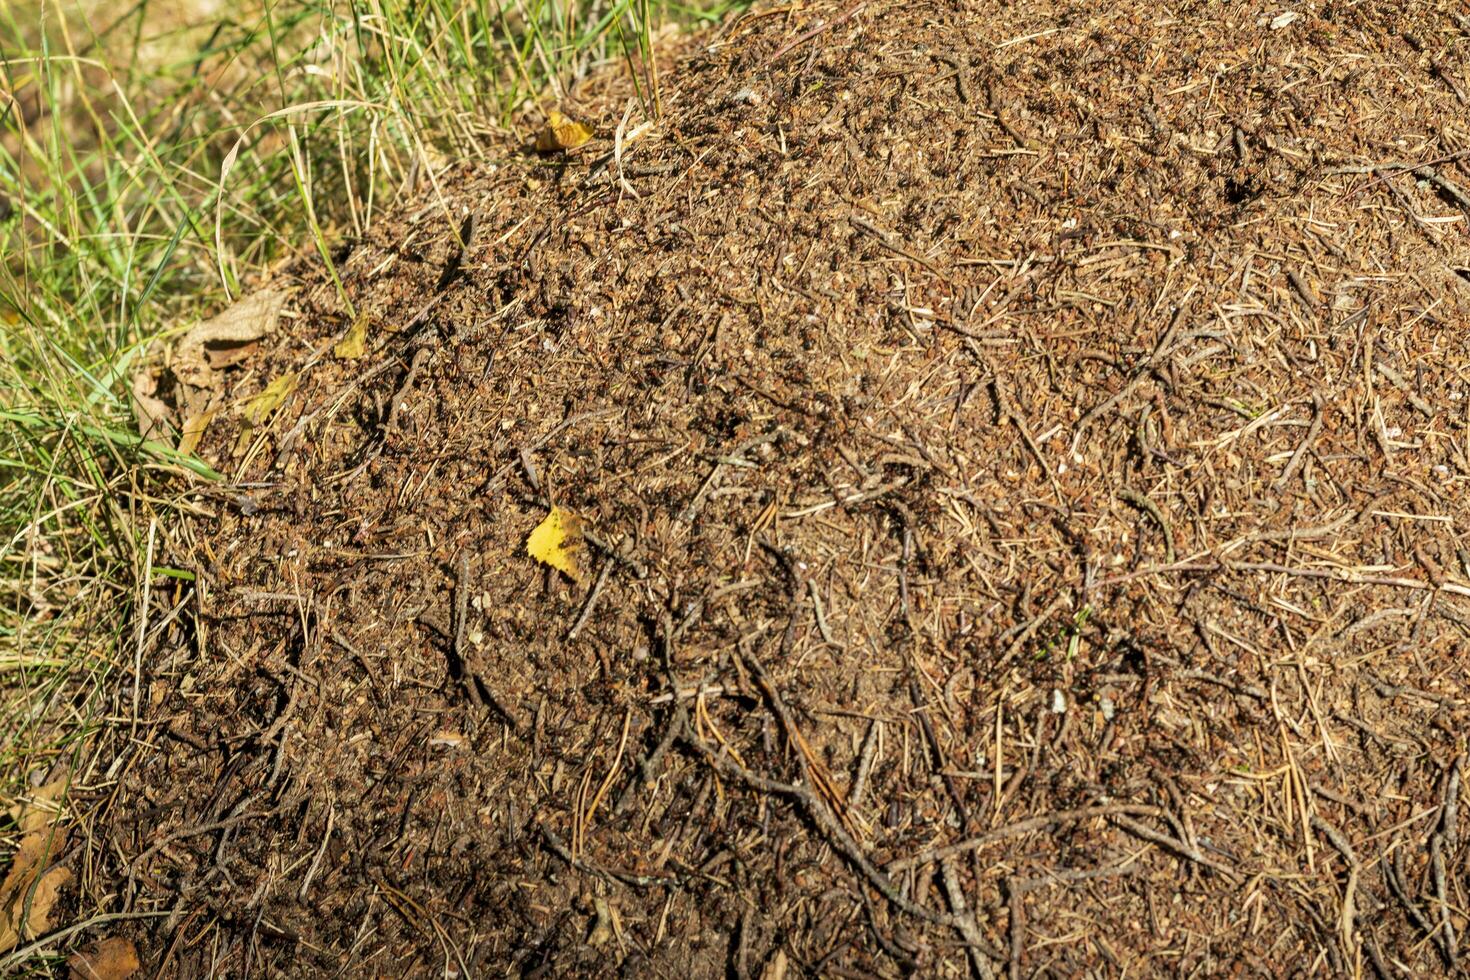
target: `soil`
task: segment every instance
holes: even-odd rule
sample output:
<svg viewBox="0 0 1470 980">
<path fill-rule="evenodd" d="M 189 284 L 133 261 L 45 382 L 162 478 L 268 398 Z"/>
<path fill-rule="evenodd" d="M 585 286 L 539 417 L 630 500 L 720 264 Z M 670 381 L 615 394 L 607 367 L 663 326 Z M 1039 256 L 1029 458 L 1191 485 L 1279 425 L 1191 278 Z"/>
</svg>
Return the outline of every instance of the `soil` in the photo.
<svg viewBox="0 0 1470 980">
<path fill-rule="evenodd" d="M 199 576 L 148 652 L 141 732 L 99 786 L 86 885 L 136 945 L 160 975 L 737 976 L 1444 975 L 1464 971 L 1469 833 L 1459 815 L 1470 706 L 1470 373 L 1469 25 L 1449 3 L 1014 3 L 870 2 L 759 7 L 663 53 L 661 125 L 628 142 L 642 120 L 625 69 L 588 78 L 563 109 L 599 134 L 576 153 L 541 155 L 506 144 L 335 254 L 342 289 L 370 325 L 364 358 L 332 354 L 354 320 L 321 263 L 302 263 L 275 281 L 294 290 L 279 334 L 229 372 L 232 398 L 244 401 L 293 371 L 300 383 L 270 422 L 245 435 L 239 413 L 217 417 L 201 450 L 232 482 L 199 492 L 199 514 L 158 552 Z M 576 579 L 532 561 L 525 541 L 554 504 L 586 528 Z"/>
</svg>

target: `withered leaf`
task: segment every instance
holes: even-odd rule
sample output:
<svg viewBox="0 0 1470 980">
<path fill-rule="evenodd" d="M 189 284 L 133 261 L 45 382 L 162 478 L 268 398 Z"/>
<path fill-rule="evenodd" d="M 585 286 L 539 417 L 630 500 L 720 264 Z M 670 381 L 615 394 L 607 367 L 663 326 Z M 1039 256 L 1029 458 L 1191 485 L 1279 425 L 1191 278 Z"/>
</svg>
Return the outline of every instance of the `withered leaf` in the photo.
<svg viewBox="0 0 1470 980">
<path fill-rule="evenodd" d="M 541 152 L 563 151 L 577 148 L 591 140 L 593 135 L 592 130 L 588 127 L 567 117 L 558 111 L 552 110 L 548 114 L 546 123 L 538 134 L 536 142 L 536 149 Z"/>
<path fill-rule="evenodd" d="M 0 887 L 0 953 L 10 949 L 24 937 L 33 937 L 51 928 L 50 916 L 61 889 L 71 878 L 70 869 L 52 865 L 55 857 L 65 849 L 68 833 L 60 824 L 61 813 L 55 802 L 68 783 L 64 774 L 32 792 L 29 797 L 10 809 L 9 814 L 19 827 L 23 835 Z"/>
<path fill-rule="evenodd" d="M 291 372 L 276 378 L 259 393 L 246 400 L 243 407 L 243 414 L 254 425 L 262 424 L 297 388 L 299 379 L 297 373 Z"/>
<path fill-rule="evenodd" d="M 218 383 L 218 372 L 223 368 L 238 361 L 249 353 L 255 343 L 274 330 L 287 295 L 283 289 L 267 289 L 244 297 L 224 311 L 192 328 L 180 341 L 173 354 L 171 368 L 182 383 L 196 387 L 213 389 Z"/>
<path fill-rule="evenodd" d="M 72 980 L 125 980 L 140 969 L 141 963 L 136 947 L 130 940 L 122 937 L 109 937 L 72 954 L 66 961 Z"/>
</svg>

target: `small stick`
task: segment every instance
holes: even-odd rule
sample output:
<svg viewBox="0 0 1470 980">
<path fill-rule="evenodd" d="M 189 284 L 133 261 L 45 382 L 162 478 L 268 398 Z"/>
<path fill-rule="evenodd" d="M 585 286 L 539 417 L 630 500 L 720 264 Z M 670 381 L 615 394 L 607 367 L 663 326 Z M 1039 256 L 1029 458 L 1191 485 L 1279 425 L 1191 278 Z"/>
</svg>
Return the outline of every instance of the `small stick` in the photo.
<svg viewBox="0 0 1470 980">
<path fill-rule="evenodd" d="M 518 454 L 528 483 L 537 494 L 541 493 L 542 489 L 537 468 L 531 453 L 523 448 Z"/>
<path fill-rule="evenodd" d="M 768 68 L 776 61 L 794 48 L 816 36 L 839 25 L 859 13 L 866 5 L 867 0 L 859 0 L 844 12 L 835 18 L 808 31 L 783 45 L 768 59 L 763 67 Z"/>
<path fill-rule="evenodd" d="M 997 94 L 996 87 L 992 84 L 987 91 L 989 112 L 995 117 L 996 123 L 1017 146 L 1024 149 L 1036 148 L 1006 117 L 1003 107 Z"/>
<path fill-rule="evenodd" d="M 460 681 L 473 704 L 478 708 L 492 707 L 517 735 L 525 733 L 526 726 L 518 714 L 472 670 L 465 656 L 465 645 L 469 595 L 471 585 L 468 557 L 462 553 L 457 560 L 457 579 L 455 589 L 451 642 L 452 670 L 457 667 Z M 419 623 L 433 625 L 420 616 Z M 442 630 L 435 628 L 443 636 Z"/>
<path fill-rule="evenodd" d="M 931 53 L 931 57 L 953 69 L 952 76 L 956 81 L 957 93 L 962 103 L 967 104 L 973 102 L 968 82 L 966 77 L 967 69 L 960 61 L 943 54 Z"/>
<path fill-rule="evenodd" d="M 396 421 L 409 389 L 414 383 L 423 366 L 434 352 L 426 346 L 420 346 L 414 352 L 408 368 L 398 388 L 391 398 L 387 415 L 383 425 L 384 431 L 394 428 Z"/>
<path fill-rule="evenodd" d="M 1393 980 L 1398 974 L 1390 972 L 1386 964 L 1376 941 L 1370 935 L 1365 937 L 1364 946 L 1378 976 L 1383 980 Z"/>
<path fill-rule="evenodd" d="M 1056 477 L 1042 452 L 1032 437 L 1024 420 L 1010 403 L 998 375 L 991 379 L 991 386 L 1000 414 L 1016 428 L 1026 446 L 1038 463 L 1041 470 L 1047 477 L 1059 500 L 1064 500 L 1061 488 Z"/>
<path fill-rule="evenodd" d="M 909 523 L 905 520 L 902 539 L 902 548 L 898 570 L 898 574 L 901 613 L 904 622 L 907 626 L 911 635 L 916 635 L 910 609 L 907 569 L 912 559 L 913 549 L 913 538 Z"/>
<path fill-rule="evenodd" d="M 690 730 L 689 716 L 680 694 L 680 690 L 673 668 L 675 659 L 674 646 L 677 635 L 670 612 L 664 610 L 661 617 L 662 642 L 661 651 L 664 668 L 672 696 L 672 712 L 666 729 L 659 743 L 652 752 L 640 758 L 637 763 L 639 778 L 631 780 L 620 795 L 614 807 L 614 814 L 619 815 L 628 808 L 641 788 L 654 783 L 657 770 L 674 741 L 682 734 Z"/>
<path fill-rule="evenodd" d="M 923 734 L 932 754 L 934 770 L 940 773 L 946 788 L 955 805 L 961 828 L 969 829 L 970 815 L 968 808 L 950 771 L 935 732 L 915 674 L 911 671 L 909 679 L 909 693 Z"/>
<path fill-rule="evenodd" d="M 1007 878 L 1006 883 L 1008 913 L 1009 955 L 1009 966 L 1008 975 L 1011 980 L 1020 980 L 1021 957 L 1023 950 L 1025 882 Z"/>
<path fill-rule="evenodd" d="M 1165 559 L 1167 564 L 1173 564 L 1176 559 L 1175 542 L 1172 526 L 1156 503 L 1150 497 L 1126 487 L 1118 491 L 1117 496 L 1121 499 L 1148 514 L 1160 527 L 1165 540 Z"/>
<path fill-rule="evenodd" d="M 969 911 L 953 865 L 945 860 L 941 864 L 941 877 L 955 921 L 955 928 L 963 939 L 976 974 L 983 980 L 993 980 L 995 975 L 984 948 L 989 946 L 980 931 L 973 915 Z"/>
<path fill-rule="evenodd" d="M 566 637 L 568 641 L 574 640 L 588 621 L 616 561 L 609 559 L 603 562 L 600 571 L 576 621 L 568 632 Z"/>
<path fill-rule="evenodd" d="M 470 587 L 468 557 L 462 553 L 457 560 L 457 579 L 455 589 L 452 632 L 452 653 L 461 675 L 462 682 L 476 707 L 484 708 L 483 700 L 466 661 L 464 653 L 469 591 Z"/>
<path fill-rule="evenodd" d="M 1153 575 L 1178 572 L 1260 572 L 1329 580 L 1345 584 L 1380 586 L 1424 590 L 1438 589 L 1445 593 L 1470 597 L 1470 585 L 1447 581 L 1438 585 L 1407 577 L 1370 575 L 1343 569 L 1298 567 L 1269 562 L 1236 562 L 1223 560 L 1212 562 L 1181 561 L 1173 564 L 1131 572 L 1100 580 L 1094 584 L 1099 587 L 1112 586 Z M 1420 695 L 1440 702 L 1446 700 L 1425 694 Z"/>
<path fill-rule="evenodd" d="M 705 684 L 698 687 L 681 688 L 676 692 L 666 692 L 654 696 L 648 700 L 649 706 L 670 703 L 677 698 L 681 700 L 689 700 L 697 698 L 717 698 L 725 695 L 727 690 L 724 684 Z M 738 693 L 738 689 L 732 689 L 732 693 Z"/>
<path fill-rule="evenodd" d="M 1007 825 L 955 844 L 931 849 L 910 857 L 897 859 L 885 865 L 884 870 L 890 874 L 921 866 L 981 848 L 997 841 L 1038 831 L 1060 824 L 1077 822 L 1099 817 L 1108 817 L 1120 814 L 1159 817 L 1164 812 L 1160 807 L 1142 804 L 1107 804 L 1080 808 L 1033 817 Z"/>
<path fill-rule="evenodd" d="M 848 220 L 855 227 L 865 232 L 877 240 L 880 245 L 900 256 L 921 265 L 940 276 L 944 276 L 945 272 L 932 261 L 894 242 L 890 235 L 871 223 L 853 214 Z"/>
<path fill-rule="evenodd" d="M 758 687 L 765 696 L 791 744 L 803 776 L 839 817 L 845 826 L 856 829 L 847 803 L 807 743 L 789 709 L 784 702 L 765 668 L 752 653 L 736 654 L 749 669 Z M 788 646 L 796 619 L 794 614 L 782 642 L 783 648 Z"/>
<path fill-rule="evenodd" d="M 1351 956 L 1354 936 L 1353 924 L 1355 919 L 1355 893 L 1361 868 L 1357 855 L 1343 834 L 1335 827 L 1320 817 L 1314 815 L 1311 819 L 1312 826 L 1325 836 L 1333 846 L 1337 849 L 1349 866 L 1349 876 L 1344 888 L 1342 903 L 1341 929 L 1344 955 Z"/>
<path fill-rule="evenodd" d="M 1287 269 L 1287 277 L 1297 298 L 1301 303 L 1309 316 L 1315 315 L 1319 302 L 1313 295 L 1310 287 L 1302 276 L 1294 269 Z"/>
<path fill-rule="evenodd" d="M 810 578 L 806 582 L 809 594 L 812 600 L 814 609 L 814 615 L 820 635 L 829 646 L 838 646 L 833 639 L 826 620 L 823 607 L 815 580 Z"/>
<path fill-rule="evenodd" d="M 1131 395 L 1134 390 L 1146 380 L 1155 369 L 1181 346 L 1192 338 L 1193 334 L 1176 339 L 1190 305 L 1193 290 L 1192 286 L 1177 306 L 1174 316 L 1151 354 L 1141 360 L 1132 376 L 1121 389 L 1086 412 L 1077 423 L 1070 453 L 1074 455 L 1078 453 L 1083 439 L 1091 425 L 1100 417 L 1114 408 Z"/>
<path fill-rule="evenodd" d="M 129 879 L 136 877 L 140 868 L 151 857 L 169 845 L 186 838 L 230 829 L 242 823 L 252 820 L 269 818 L 281 812 L 282 807 L 276 807 L 268 810 L 253 812 L 240 812 L 230 817 L 186 828 L 169 834 L 155 843 L 129 862 L 126 873 Z M 255 796 L 244 801 L 245 803 L 254 802 Z"/>
<path fill-rule="evenodd" d="M 666 886 L 675 883 L 675 878 L 643 875 L 601 867 L 573 855 L 562 839 L 543 823 L 539 825 L 543 837 L 551 850 L 571 867 L 607 879 L 614 879 L 628 885 L 636 887 Z"/>
<path fill-rule="evenodd" d="M 1413 170 L 1413 176 L 1427 180 L 1432 183 L 1468 212 L 1470 212 L 1470 196 L 1456 184 L 1441 176 L 1433 169 L 1426 166 Z"/>
<path fill-rule="evenodd" d="M 856 809 L 861 806 L 862 797 L 865 794 L 877 747 L 880 722 L 876 720 L 871 721 L 862 747 L 857 770 L 849 794 L 849 807 Z"/>
<path fill-rule="evenodd" d="M 1430 839 L 1431 873 L 1440 915 L 1439 940 L 1452 973 L 1458 972 L 1458 939 L 1454 928 L 1448 895 L 1442 833 L 1434 833 Z"/>
<path fill-rule="evenodd" d="M 1133 855 L 1116 864 L 1102 867 L 1066 869 L 1060 870 L 1046 869 L 1043 875 L 1019 881 L 1019 887 L 1027 894 L 1048 886 L 1096 880 L 1117 876 L 1134 874 L 1137 870 L 1137 855 Z"/>
<path fill-rule="evenodd" d="M 735 764 L 698 737 L 686 726 L 681 739 L 720 774 L 760 791 L 784 796 L 796 801 L 808 814 L 829 843 L 894 907 L 926 922 L 957 929 L 959 925 L 955 916 L 936 912 L 906 897 L 886 874 L 870 861 L 856 842 L 842 827 L 830 808 L 814 793 L 799 785 L 788 784 L 763 777 Z"/>
<path fill-rule="evenodd" d="M 1015 658 L 1023 646 L 1033 638 L 1035 634 L 1050 617 L 1070 601 L 1070 595 L 1062 594 L 1053 599 L 1041 613 L 1031 619 L 1020 631 L 1011 642 L 1005 653 L 997 664 L 997 672 Z"/>
<path fill-rule="evenodd" d="M 1395 896 L 1404 907 L 1411 922 L 1421 930 L 1426 936 L 1433 937 L 1437 936 L 1437 931 L 1430 924 L 1419 907 L 1413 902 L 1404 885 L 1399 867 L 1403 851 L 1395 850 L 1392 864 L 1387 853 L 1380 858 L 1380 865 L 1384 879 Z M 1445 952 L 1441 945 L 1441 952 Z"/>
<path fill-rule="evenodd" d="M 298 901 L 306 901 L 312 883 L 319 869 L 332 835 L 335 817 L 335 807 L 329 801 L 326 825 L 321 844 L 316 853 L 309 867 L 306 875 L 298 891 Z"/>
<path fill-rule="evenodd" d="M 1447 846 L 1452 852 L 1458 849 L 1458 796 L 1462 777 L 1463 755 L 1452 761 L 1446 784 L 1441 815 L 1441 829 Z"/>
<path fill-rule="evenodd" d="M 1108 818 L 1122 829 L 1144 840 L 1152 842 L 1169 851 L 1201 865 L 1215 870 L 1232 878 L 1238 877 L 1236 872 L 1228 866 L 1206 857 L 1196 849 L 1176 838 L 1152 829 L 1119 813 L 1114 813 Z"/>
<path fill-rule="evenodd" d="M 1402 392 L 1413 407 L 1427 417 L 1432 418 L 1435 414 L 1433 406 L 1422 397 L 1417 394 L 1407 380 L 1396 370 L 1386 363 L 1380 360 L 1374 360 L 1373 369 L 1383 376 Z"/>
<path fill-rule="evenodd" d="M 1196 669 L 1185 669 L 1178 672 L 1177 676 L 1185 680 L 1194 680 L 1217 685 L 1240 695 L 1247 696 L 1260 701 L 1269 701 L 1269 694 L 1259 686 L 1247 683 L 1241 684 L 1208 672 Z"/>
<path fill-rule="evenodd" d="M 1273 486 L 1278 493 L 1289 484 L 1304 458 L 1307 452 L 1316 440 L 1322 430 L 1325 412 L 1323 401 L 1319 394 L 1314 394 L 1315 413 L 1307 434 L 1294 452 L 1282 473 Z"/>
</svg>

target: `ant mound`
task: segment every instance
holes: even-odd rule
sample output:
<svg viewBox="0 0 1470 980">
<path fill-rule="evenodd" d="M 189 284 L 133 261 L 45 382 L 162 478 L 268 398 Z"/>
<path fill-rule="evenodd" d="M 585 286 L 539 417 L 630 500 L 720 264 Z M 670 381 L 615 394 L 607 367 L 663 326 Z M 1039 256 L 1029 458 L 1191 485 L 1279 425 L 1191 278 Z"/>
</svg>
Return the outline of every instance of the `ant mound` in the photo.
<svg viewBox="0 0 1470 980">
<path fill-rule="evenodd" d="M 1428 5 L 1314 3 L 1285 12 L 1267 4 L 869 3 L 758 8 L 663 55 L 653 126 L 624 75 L 593 76 L 562 111 L 595 134 L 575 151 L 492 150 L 338 250 L 331 272 L 305 261 L 271 285 L 284 307 L 277 331 L 218 370 L 228 394 L 199 451 L 228 481 L 200 492 L 198 514 L 159 549 L 198 580 L 147 656 L 143 727 L 101 812 L 92 861 L 148 963 L 166 974 L 821 976 L 1453 972 L 1462 960 L 1469 830 L 1459 816 L 1467 722 L 1470 482 L 1470 149 L 1466 23 Z"/>
</svg>

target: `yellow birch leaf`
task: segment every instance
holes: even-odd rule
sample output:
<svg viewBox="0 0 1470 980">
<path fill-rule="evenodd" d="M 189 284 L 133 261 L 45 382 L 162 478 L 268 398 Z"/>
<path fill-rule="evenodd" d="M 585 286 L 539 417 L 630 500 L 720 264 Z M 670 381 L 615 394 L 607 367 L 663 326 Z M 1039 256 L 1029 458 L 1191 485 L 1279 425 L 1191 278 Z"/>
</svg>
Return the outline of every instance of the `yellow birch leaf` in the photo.
<svg viewBox="0 0 1470 980">
<path fill-rule="evenodd" d="M 555 110 L 548 112 L 547 122 L 537 136 L 536 149 L 541 152 L 563 151 L 573 149 L 586 143 L 592 139 L 593 131 L 585 125 L 574 121 Z"/>
<path fill-rule="evenodd" d="M 250 422 L 257 425 L 265 421 L 296 389 L 298 382 L 297 373 L 288 373 L 274 380 L 260 393 L 247 400 L 244 407 L 244 414 Z"/>
<path fill-rule="evenodd" d="M 369 316 L 361 313 L 354 321 L 343 338 L 334 345 L 333 352 L 337 358 L 347 360 L 356 359 L 362 357 L 366 349 L 367 328 L 369 324 Z"/>
<path fill-rule="evenodd" d="M 554 505 L 549 514 L 532 532 L 527 540 L 526 551 L 533 559 L 556 568 L 575 581 L 580 579 L 580 570 L 578 560 L 583 541 L 580 518 Z"/>
</svg>

